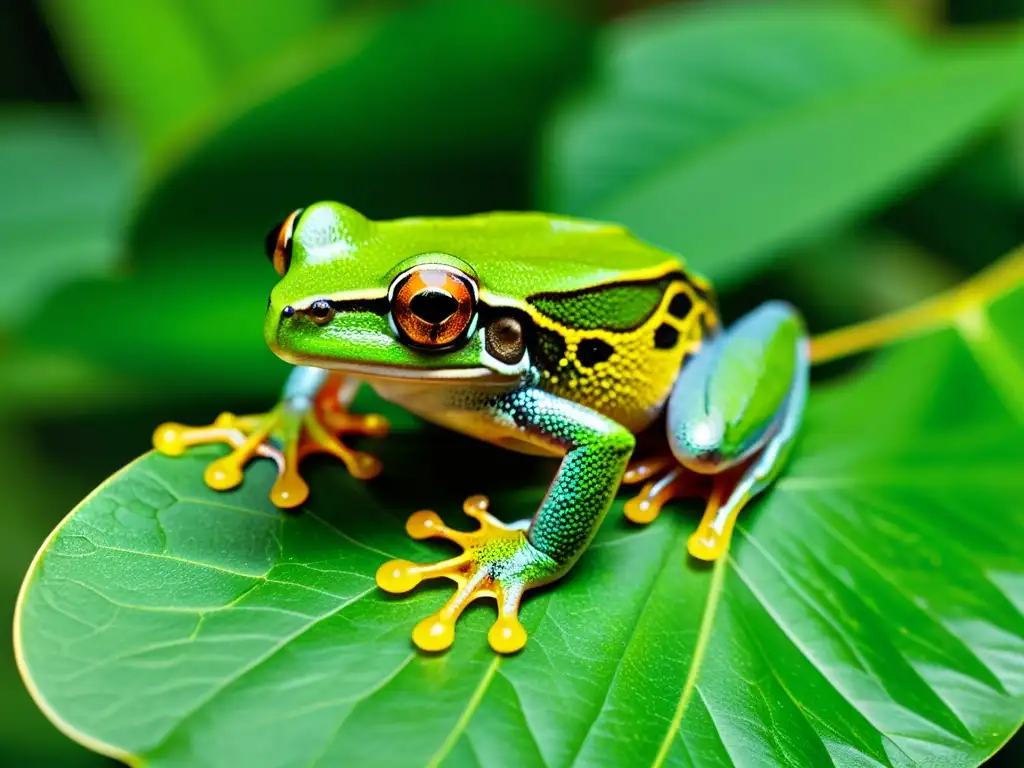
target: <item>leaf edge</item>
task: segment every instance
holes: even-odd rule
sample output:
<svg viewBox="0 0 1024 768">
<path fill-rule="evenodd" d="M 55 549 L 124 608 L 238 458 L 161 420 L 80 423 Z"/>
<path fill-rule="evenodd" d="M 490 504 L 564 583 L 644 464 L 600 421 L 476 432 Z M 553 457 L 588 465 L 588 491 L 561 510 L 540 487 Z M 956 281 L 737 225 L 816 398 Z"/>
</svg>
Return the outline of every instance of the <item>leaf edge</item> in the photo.
<svg viewBox="0 0 1024 768">
<path fill-rule="evenodd" d="M 50 722 L 65 736 L 87 749 L 135 768 L 144 765 L 142 757 L 82 732 L 63 719 L 49 703 L 33 679 L 24 653 L 23 636 L 23 613 L 28 594 L 37 575 L 43 559 L 54 540 L 82 507 L 89 503 L 112 483 L 154 452 L 147 451 L 118 469 L 100 483 L 65 515 L 44 540 L 30 562 L 18 591 L 14 609 L 12 632 L 13 636 L 13 656 L 20 676 L 32 700 Z"/>
</svg>

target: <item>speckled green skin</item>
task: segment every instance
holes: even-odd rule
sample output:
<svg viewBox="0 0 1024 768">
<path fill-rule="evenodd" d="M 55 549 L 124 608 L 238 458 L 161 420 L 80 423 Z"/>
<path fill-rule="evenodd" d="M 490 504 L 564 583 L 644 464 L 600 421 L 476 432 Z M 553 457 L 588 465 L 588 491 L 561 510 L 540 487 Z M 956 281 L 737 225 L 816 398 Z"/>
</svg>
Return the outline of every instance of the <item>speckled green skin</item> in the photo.
<svg viewBox="0 0 1024 768">
<path fill-rule="evenodd" d="M 515 606 L 527 588 L 547 583 L 556 579 L 572 565 L 560 565 L 532 544 L 527 533 L 523 532 L 518 538 L 499 538 L 489 539 L 481 545 L 470 549 L 469 553 L 480 570 L 500 585 L 505 599 L 511 609 Z"/>
<path fill-rule="evenodd" d="M 567 571 L 587 547 L 597 530 L 616 492 L 635 443 L 634 436 L 619 424 L 575 403 L 553 396 L 534 387 L 526 387 L 494 400 L 490 406 L 499 418 L 508 418 L 520 428 L 565 451 L 565 457 L 547 495 L 529 527 L 527 537 L 532 546 L 551 561 L 545 580 L 556 577 Z"/>
<path fill-rule="evenodd" d="M 563 294 L 539 294 L 530 297 L 529 302 L 545 315 L 568 327 L 589 330 L 600 329 L 627 330 L 637 327 L 656 309 L 673 278 L 669 277 L 639 285 L 625 284 L 610 290 L 593 290 Z"/>
</svg>

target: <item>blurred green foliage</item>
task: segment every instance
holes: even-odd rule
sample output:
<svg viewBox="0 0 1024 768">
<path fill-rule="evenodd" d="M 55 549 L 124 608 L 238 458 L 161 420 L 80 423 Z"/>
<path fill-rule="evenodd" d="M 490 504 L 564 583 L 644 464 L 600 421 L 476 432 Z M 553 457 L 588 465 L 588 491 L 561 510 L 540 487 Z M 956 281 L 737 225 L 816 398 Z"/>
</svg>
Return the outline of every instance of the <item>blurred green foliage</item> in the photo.
<svg viewBox="0 0 1024 768">
<path fill-rule="evenodd" d="M 295 0 L 286 4 L 269 0 L 45 0 L 37 5 L 8 3 L 0 11 L 0 478 L 8 492 L 1 591 L 10 604 L 34 549 L 65 512 L 110 473 L 147 447 L 152 425 L 167 416 L 201 423 L 223 408 L 259 410 L 272 395 L 286 369 L 263 347 L 259 322 L 273 275 L 260 254 L 263 232 L 286 211 L 317 198 L 341 199 L 375 217 L 540 207 L 624 220 L 657 243 L 682 250 L 689 261 L 723 282 L 722 305 L 731 317 L 769 295 L 787 298 L 806 310 L 812 329 L 824 330 L 911 302 L 973 273 L 1024 240 L 1024 100 L 1021 96 L 1022 9 L 1018 0 L 862 0 L 858 3 L 806 2 L 783 27 L 773 27 L 764 1 L 758 13 L 707 15 L 726 3 L 707 0 L 679 25 L 630 17 L 657 2 Z M 32 706 L 10 661 L 0 670 L 0 762 L 7 764 L 94 764 L 99 760 L 61 737 Z"/>
</svg>

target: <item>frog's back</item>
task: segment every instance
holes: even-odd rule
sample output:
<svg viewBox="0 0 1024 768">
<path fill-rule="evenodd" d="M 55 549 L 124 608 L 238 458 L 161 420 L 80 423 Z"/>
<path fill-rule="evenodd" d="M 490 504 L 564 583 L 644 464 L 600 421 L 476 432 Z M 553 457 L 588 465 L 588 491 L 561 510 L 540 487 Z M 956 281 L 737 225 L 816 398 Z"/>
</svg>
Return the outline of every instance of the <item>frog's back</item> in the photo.
<svg viewBox="0 0 1024 768">
<path fill-rule="evenodd" d="M 541 290 L 548 293 L 572 292 L 597 284 L 621 281 L 629 276 L 660 275 L 685 269 L 678 256 L 641 241 L 620 225 L 528 212 L 495 212 L 452 218 L 407 218 L 378 223 L 378 230 L 389 245 L 406 254 L 436 252 L 456 255 L 472 265 L 481 283 L 490 294 L 522 300 Z"/>
</svg>

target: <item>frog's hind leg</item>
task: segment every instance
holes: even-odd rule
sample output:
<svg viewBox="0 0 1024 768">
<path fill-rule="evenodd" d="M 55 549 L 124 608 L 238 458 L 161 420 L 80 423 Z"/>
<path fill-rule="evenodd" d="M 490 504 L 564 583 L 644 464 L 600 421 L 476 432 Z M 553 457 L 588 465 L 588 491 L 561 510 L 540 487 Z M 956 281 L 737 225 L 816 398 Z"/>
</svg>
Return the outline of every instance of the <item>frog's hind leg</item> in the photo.
<svg viewBox="0 0 1024 768">
<path fill-rule="evenodd" d="M 699 492 L 709 498 L 703 518 L 688 544 L 690 554 L 702 560 L 714 560 L 726 552 L 735 521 L 742 508 L 773 481 L 788 457 L 799 428 L 807 397 L 810 365 L 807 340 L 802 321 L 794 309 L 780 301 L 765 304 L 739 320 L 732 328 L 706 344 L 679 375 L 667 407 L 668 442 L 675 461 L 656 460 L 634 468 L 634 476 L 653 477 L 638 497 L 627 504 L 626 514 L 636 522 L 648 522 L 668 499 Z"/>
<path fill-rule="evenodd" d="M 381 436 L 387 433 L 388 423 L 379 415 L 353 415 L 347 410 L 360 382 L 316 368 L 298 367 L 291 372 L 283 390 L 280 402 L 268 413 L 239 416 L 224 412 L 211 425 L 196 427 L 167 422 L 156 429 L 153 439 L 155 448 L 166 455 L 181 455 L 189 446 L 221 442 L 231 446 L 232 452 L 209 465 L 204 475 L 207 485 L 217 490 L 232 489 L 242 482 L 244 465 L 257 456 L 272 459 L 278 467 L 278 477 L 269 496 L 277 507 L 292 508 L 302 504 L 308 496 L 308 487 L 297 469 L 303 457 L 313 453 L 327 453 L 341 460 L 354 477 L 367 480 L 380 472 L 380 462 L 374 457 L 347 447 L 337 437 L 346 434 Z"/>
</svg>

